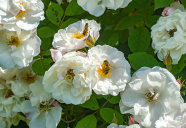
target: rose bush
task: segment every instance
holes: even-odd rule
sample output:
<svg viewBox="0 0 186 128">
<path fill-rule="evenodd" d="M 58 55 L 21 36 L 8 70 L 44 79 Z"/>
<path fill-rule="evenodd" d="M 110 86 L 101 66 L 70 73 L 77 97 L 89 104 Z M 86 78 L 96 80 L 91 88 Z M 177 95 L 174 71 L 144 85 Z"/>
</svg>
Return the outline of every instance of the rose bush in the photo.
<svg viewBox="0 0 186 128">
<path fill-rule="evenodd" d="M 0 128 L 176 128 L 186 128 L 186 59 L 186 4 L 185 0 L 0 0 Z"/>
</svg>

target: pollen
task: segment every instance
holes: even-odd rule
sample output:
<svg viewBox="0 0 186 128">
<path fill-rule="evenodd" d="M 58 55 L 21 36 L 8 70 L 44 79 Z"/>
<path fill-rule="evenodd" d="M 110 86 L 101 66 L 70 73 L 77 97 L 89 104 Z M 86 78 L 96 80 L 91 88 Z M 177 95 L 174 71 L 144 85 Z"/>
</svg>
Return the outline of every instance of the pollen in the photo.
<svg viewBox="0 0 186 128">
<path fill-rule="evenodd" d="M 172 37 L 173 37 L 175 32 L 178 30 L 175 28 L 173 29 L 172 29 L 169 31 L 168 32 L 171 38 Z"/>
<path fill-rule="evenodd" d="M 156 90 L 153 89 L 149 89 L 149 92 L 145 94 L 146 99 L 147 97 L 148 102 L 154 103 L 158 101 L 159 95 Z"/>
<path fill-rule="evenodd" d="M 26 13 L 26 11 L 20 10 L 18 14 L 17 13 L 16 18 L 22 18 Z M 23 6 L 24 6 L 24 2 L 23 2 L 21 3 L 19 4 Z"/>
<path fill-rule="evenodd" d="M 36 79 L 36 75 L 31 74 L 33 73 L 29 73 L 24 76 L 22 78 L 23 81 L 28 84 L 34 83 Z"/>
<path fill-rule="evenodd" d="M 104 78 L 111 76 L 111 72 L 110 72 L 112 67 L 111 67 L 110 63 L 106 60 L 105 61 L 104 59 L 103 64 L 99 65 L 97 65 L 97 71 L 100 76 Z"/>
<path fill-rule="evenodd" d="M 68 69 L 65 77 L 66 81 L 70 82 L 71 83 L 72 83 L 75 76 L 74 71 L 73 73 L 73 69 L 69 69 L 69 71 Z"/>
<path fill-rule="evenodd" d="M 14 46 L 18 47 L 21 43 L 18 37 L 12 36 L 11 35 L 11 39 L 8 41 L 8 45 L 13 46 Z"/>
<path fill-rule="evenodd" d="M 79 32 L 75 33 L 74 33 L 71 38 L 82 39 L 84 36 L 84 34 Z"/>
</svg>

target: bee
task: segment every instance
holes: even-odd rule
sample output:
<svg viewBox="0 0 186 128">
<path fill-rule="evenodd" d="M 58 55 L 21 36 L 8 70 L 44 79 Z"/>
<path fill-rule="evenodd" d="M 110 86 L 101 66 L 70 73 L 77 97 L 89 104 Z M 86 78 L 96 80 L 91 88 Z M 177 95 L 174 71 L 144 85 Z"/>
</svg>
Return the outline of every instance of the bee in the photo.
<svg viewBox="0 0 186 128">
<path fill-rule="evenodd" d="M 103 67 L 103 71 L 105 75 L 109 74 L 111 69 L 111 66 L 107 60 L 104 60 L 103 65 L 102 63 Z"/>
<path fill-rule="evenodd" d="M 88 23 L 86 23 L 83 31 L 83 35 L 86 36 L 88 33 Z"/>
</svg>

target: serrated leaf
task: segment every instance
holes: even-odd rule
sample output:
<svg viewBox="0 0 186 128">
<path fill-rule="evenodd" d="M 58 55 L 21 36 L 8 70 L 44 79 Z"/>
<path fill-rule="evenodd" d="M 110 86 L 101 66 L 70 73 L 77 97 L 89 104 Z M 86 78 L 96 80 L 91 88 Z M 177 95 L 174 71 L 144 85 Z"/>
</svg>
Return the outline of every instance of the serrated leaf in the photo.
<svg viewBox="0 0 186 128">
<path fill-rule="evenodd" d="M 120 95 L 116 95 L 118 96 L 113 96 L 113 97 L 109 99 L 109 101 L 111 104 L 115 104 L 119 103 L 121 98 L 120 99 Z"/>
<path fill-rule="evenodd" d="M 103 119 L 105 121 L 108 123 L 113 123 L 113 120 L 117 120 L 117 123 L 122 124 L 123 122 L 123 118 L 121 114 L 117 111 L 110 108 L 102 108 L 100 111 L 100 115 Z"/>
<path fill-rule="evenodd" d="M 83 104 L 79 105 L 82 107 L 87 108 L 92 110 L 96 110 L 99 109 L 99 105 L 95 97 L 91 96 L 91 98 Z"/>
<path fill-rule="evenodd" d="M 64 13 L 64 11 L 62 7 L 58 4 L 51 2 L 50 3 L 47 10 L 46 11 L 46 15 L 47 17 L 53 24 L 58 25 L 60 22 Z"/>
<path fill-rule="evenodd" d="M 42 38 L 46 38 L 53 37 L 53 36 L 56 32 L 57 31 L 52 28 L 48 26 L 44 27 L 41 27 L 37 30 L 38 34 L 38 36 Z"/>
<path fill-rule="evenodd" d="M 96 128 L 97 124 L 97 120 L 95 116 L 93 115 L 89 115 L 85 117 L 78 122 L 75 128 Z"/>
<path fill-rule="evenodd" d="M 128 56 L 128 58 L 129 60 L 131 65 L 134 70 L 138 70 L 140 68 L 144 66 L 148 67 L 152 67 L 151 68 L 155 66 L 159 66 L 159 64 L 157 60 L 151 55 L 144 52 L 139 52 L 131 54 Z"/>
<path fill-rule="evenodd" d="M 53 62 L 52 59 L 46 58 L 42 59 L 40 59 L 35 61 L 32 65 L 32 68 L 34 72 L 38 75 L 44 75 L 44 73 L 52 66 L 50 64 Z"/>
<path fill-rule="evenodd" d="M 155 11 L 157 9 L 166 7 L 170 5 L 174 0 L 155 0 Z"/>
<path fill-rule="evenodd" d="M 77 3 L 77 0 L 72 0 L 68 5 L 65 11 L 65 15 L 68 16 L 72 16 L 79 15 L 85 12 Z"/>
<path fill-rule="evenodd" d="M 150 32 L 145 27 L 142 27 L 132 30 L 130 34 L 128 39 L 128 43 L 129 47 L 132 52 L 139 52 L 146 51 L 148 48 L 150 44 L 151 37 L 150 36 Z"/>
<path fill-rule="evenodd" d="M 61 28 L 63 29 L 70 25 L 71 24 L 76 22 L 80 20 L 76 18 L 68 18 L 67 20 L 62 23 Z"/>
<path fill-rule="evenodd" d="M 141 22 L 142 21 L 142 17 L 140 16 L 126 16 L 122 18 L 118 23 L 115 28 L 115 30 L 122 30 L 127 29 Z"/>
</svg>

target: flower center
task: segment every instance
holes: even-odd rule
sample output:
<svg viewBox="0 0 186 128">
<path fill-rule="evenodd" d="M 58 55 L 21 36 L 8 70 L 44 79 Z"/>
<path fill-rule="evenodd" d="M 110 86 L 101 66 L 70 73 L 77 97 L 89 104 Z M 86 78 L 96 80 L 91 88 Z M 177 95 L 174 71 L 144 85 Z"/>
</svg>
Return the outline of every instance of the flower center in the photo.
<svg viewBox="0 0 186 128">
<path fill-rule="evenodd" d="M 36 79 L 36 75 L 32 74 L 33 73 L 30 73 L 26 74 L 26 75 L 22 77 L 22 79 L 25 83 L 30 84 L 34 82 L 35 82 Z"/>
<path fill-rule="evenodd" d="M 26 11 L 20 10 L 18 14 L 17 13 L 16 18 L 21 18 L 25 15 L 23 14 L 26 14 Z M 23 6 L 24 6 L 24 2 L 23 2 L 21 3 L 19 4 Z"/>
<path fill-rule="evenodd" d="M 173 37 L 175 32 L 178 30 L 175 28 L 168 31 L 168 32 L 171 38 L 172 37 Z"/>
<path fill-rule="evenodd" d="M 111 66 L 107 60 L 105 60 L 104 59 L 103 64 L 97 66 L 97 71 L 100 76 L 106 78 L 104 77 L 108 77 L 112 74 L 111 73 L 110 71 L 112 67 Z"/>
<path fill-rule="evenodd" d="M 157 91 L 151 88 L 150 90 L 149 88 L 149 92 L 145 94 L 146 97 L 149 102 L 157 102 L 158 101 L 159 93 L 157 93 Z"/>
<path fill-rule="evenodd" d="M 15 94 L 10 90 L 12 89 L 5 89 L 3 93 L 3 94 L 5 98 L 9 98 Z"/>
<path fill-rule="evenodd" d="M 86 23 L 84 29 L 82 33 L 78 32 L 73 34 L 71 38 L 81 39 L 82 38 L 86 36 L 87 36 L 88 30 L 88 23 Z"/>
<path fill-rule="evenodd" d="M 11 38 L 8 42 L 8 45 L 13 46 L 14 46 L 18 47 L 21 43 L 18 37 L 14 36 L 11 36 Z"/>
<path fill-rule="evenodd" d="M 67 69 L 67 72 L 65 76 L 65 80 L 71 83 L 72 83 L 73 79 L 74 79 L 75 75 L 73 71 L 73 69 L 69 69 L 68 71 Z"/>
</svg>

